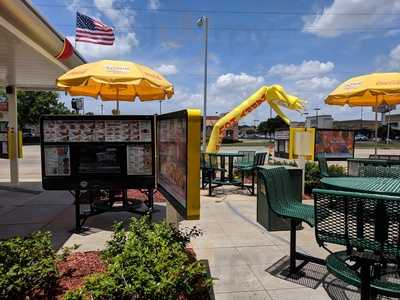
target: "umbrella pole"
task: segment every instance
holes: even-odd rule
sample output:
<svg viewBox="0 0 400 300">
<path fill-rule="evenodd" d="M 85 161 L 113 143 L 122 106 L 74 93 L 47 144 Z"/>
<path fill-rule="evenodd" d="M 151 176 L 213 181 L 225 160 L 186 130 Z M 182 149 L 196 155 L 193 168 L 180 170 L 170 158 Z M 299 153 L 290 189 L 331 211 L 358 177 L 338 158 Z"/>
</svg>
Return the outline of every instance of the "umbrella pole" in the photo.
<svg viewBox="0 0 400 300">
<path fill-rule="evenodd" d="M 378 112 L 378 96 L 376 96 L 376 100 L 375 113 L 375 145 L 374 154 L 377 155 L 377 151 L 378 135 L 378 122 L 377 118 Z"/>
<path fill-rule="evenodd" d="M 119 100 L 117 100 L 116 103 L 116 111 L 117 115 L 121 114 L 119 112 Z"/>
</svg>

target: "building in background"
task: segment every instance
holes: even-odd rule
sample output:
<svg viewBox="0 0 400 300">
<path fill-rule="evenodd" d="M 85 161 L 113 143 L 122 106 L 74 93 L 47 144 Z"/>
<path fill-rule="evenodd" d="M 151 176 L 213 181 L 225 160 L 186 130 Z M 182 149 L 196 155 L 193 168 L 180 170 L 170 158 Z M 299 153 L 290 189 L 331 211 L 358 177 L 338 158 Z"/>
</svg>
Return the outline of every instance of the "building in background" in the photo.
<svg viewBox="0 0 400 300">
<path fill-rule="evenodd" d="M 208 139 L 211 135 L 212 130 L 217 121 L 225 115 L 226 113 L 215 116 L 207 116 L 206 121 L 206 135 Z M 225 130 L 224 138 L 231 138 L 229 139 L 237 140 L 239 136 L 239 127 L 237 122 L 230 127 Z"/>
<path fill-rule="evenodd" d="M 305 126 L 308 128 L 312 128 L 310 127 L 329 129 L 333 128 L 333 119 L 332 115 L 319 115 L 318 117 L 314 116 L 310 116 L 306 117 Z M 318 124 L 317 122 L 318 119 Z"/>
</svg>

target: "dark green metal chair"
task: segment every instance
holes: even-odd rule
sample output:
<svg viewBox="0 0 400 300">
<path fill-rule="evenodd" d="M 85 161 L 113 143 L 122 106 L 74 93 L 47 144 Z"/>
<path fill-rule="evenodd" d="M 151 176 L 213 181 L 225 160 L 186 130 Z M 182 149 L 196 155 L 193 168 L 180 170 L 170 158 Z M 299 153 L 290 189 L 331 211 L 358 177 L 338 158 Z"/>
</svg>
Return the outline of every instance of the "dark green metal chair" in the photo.
<svg viewBox="0 0 400 300">
<path fill-rule="evenodd" d="M 316 159 L 318 162 L 319 170 L 321 178 L 327 177 L 331 177 L 328 170 L 328 166 L 326 158 L 321 156 L 317 156 Z"/>
<path fill-rule="evenodd" d="M 208 180 L 209 171 L 210 167 L 207 154 L 203 152 L 202 151 L 200 158 L 201 179 L 201 188 L 203 189 L 206 187 Z"/>
<path fill-rule="evenodd" d="M 246 166 L 238 167 L 238 169 L 241 174 L 241 187 L 242 189 L 247 188 L 251 192 L 251 196 L 255 194 L 255 178 L 258 165 L 259 166 L 261 166 L 265 164 L 266 157 L 268 153 L 264 152 L 258 152 L 260 153 L 256 153 L 253 160 L 250 164 Z M 251 185 L 245 185 L 244 181 L 246 173 L 247 174 L 251 174 L 252 181 Z"/>
<path fill-rule="evenodd" d="M 238 151 L 238 154 L 244 155 L 242 157 L 238 157 L 235 162 L 234 164 L 234 168 L 247 167 L 252 165 L 253 163 L 256 152 L 257 151 Z"/>
<path fill-rule="evenodd" d="M 361 300 L 374 299 L 379 294 L 391 297 L 400 297 L 399 267 L 400 263 L 400 197 L 377 195 L 362 193 L 313 189 L 315 212 L 315 230 L 317 243 L 331 253 L 326 260 L 326 264 L 328 271 L 347 283 L 361 288 Z M 326 248 L 326 244 L 332 244 L 343 245 L 346 250 L 333 253 Z"/>
<path fill-rule="evenodd" d="M 212 153 L 206 153 L 205 156 L 205 162 L 208 168 L 207 169 L 207 173 L 205 182 L 208 186 L 208 196 L 212 196 L 213 189 L 216 187 L 221 186 L 221 183 L 217 180 L 216 179 L 216 173 L 218 172 L 225 173 L 226 169 L 220 167 L 218 161 L 218 156 L 217 156 Z"/>
<path fill-rule="evenodd" d="M 296 229 L 303 221 L 313 228 L 315 222 L 314 219 L 314 208 L 313 206 L 300 203 L 296 199 L 295 191 L 290 183 L 288 170 L 282 167 L 276 167 L 278 168 L 264 169 L 259 169 L 260 174 L 262 175 L 263 181 L 266 187 L 266 198 L 271 211 L 280 217 L 290 220 L 290 264 L 288 272 L 290 274 L 296 273 L 305 265 L 309 262 L 313 262 L 319 264 L 324 264 L 324 261 L 318 258 L 303 254 L 296 251 Z M 301 260 L 304 261 L 297 266 L 296 260 Z"/>
</svg>

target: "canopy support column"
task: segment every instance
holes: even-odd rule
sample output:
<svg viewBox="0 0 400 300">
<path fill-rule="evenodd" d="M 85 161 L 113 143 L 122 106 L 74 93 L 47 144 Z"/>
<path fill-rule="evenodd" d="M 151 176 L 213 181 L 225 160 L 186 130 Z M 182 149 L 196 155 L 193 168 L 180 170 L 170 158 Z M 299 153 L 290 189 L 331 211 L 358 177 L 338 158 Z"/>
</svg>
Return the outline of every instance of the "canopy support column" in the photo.
<svg viewBox="0 0 400 300">
<path fill-rule="evenodd" d="M 18 159 L 18 130 L 17 107 L 17 92 L 15 86 L 7 86 L 6 91 L 8 100 L 9 120 L 9 124 L 8 126 L 11 133 L 9 136 L 10 140 L 8 141 L 9 145 L 8 149 L 10 151 L 9 155 L 10 159 L 10 180 L 12 185 L 17 185 L 19 182 Z"/>
</svg>

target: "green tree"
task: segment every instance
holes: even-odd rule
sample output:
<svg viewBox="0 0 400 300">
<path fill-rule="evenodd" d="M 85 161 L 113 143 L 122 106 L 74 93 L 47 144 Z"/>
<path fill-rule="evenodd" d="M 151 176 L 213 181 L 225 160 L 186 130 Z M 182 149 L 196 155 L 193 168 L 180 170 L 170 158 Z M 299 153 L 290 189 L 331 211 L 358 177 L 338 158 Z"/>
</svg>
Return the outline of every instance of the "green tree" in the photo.
<svg viewBox="0 0 400 300">
<path fill-rule="evenodd" d="M 59 96 L 56 92 L 48 91 L 18 91 L 18 122 L 20 128 L 24 128 L 25 125 L 30 124 L 37 125 L 39 124 L 40 116 L 46 114 L 70 114 L 72 113 L 63 103 L 59 101 Z"/>
<path fill-rule="evenodd" d="M 259 124 L 257 128 L 257 132 L 266 134 L 267 133 L 271 133 L 275 132 L 275 130 L 282 128 L 286 128 L 289 126 L 278 116 L 276 116 L 276 117 L 268 119 L 267 121 L 264 121 Z"/>
</svg>

